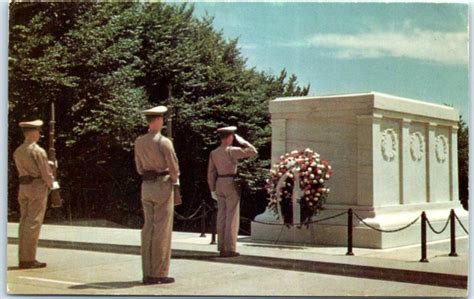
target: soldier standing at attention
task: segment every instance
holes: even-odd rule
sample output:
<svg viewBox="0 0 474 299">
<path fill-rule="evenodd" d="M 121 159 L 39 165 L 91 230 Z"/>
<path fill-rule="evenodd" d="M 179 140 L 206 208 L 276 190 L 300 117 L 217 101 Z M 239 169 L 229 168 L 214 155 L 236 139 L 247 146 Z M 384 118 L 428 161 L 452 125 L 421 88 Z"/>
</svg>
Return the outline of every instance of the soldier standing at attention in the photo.
<svg viewBox="0 0 474 299">
<path fill-rule="evenodd" d="M 143 276 L 143 284 L 158 284 L 173 283 L 174 279 L 168 276 L 171 253 L 171 240 L 173 224 L 174 207 L 173 196 L 173 185 L 179 185 L 179 164 L 171 140 L 161 134 L 164 121 L 163 117 L 167 110 L 166 106 L 158 106 L 142 112 L 146 117 L 149 128 L 148 133 L 137 138 L 135 142 L 135 160 L 137 172 L 142 176 L 141 197 L 144 213 L 144 224 L 141 235 L 141 245 Z"/>
<path fill-rule="evenodd" d="M 210 153 L 208 168 L 208 183 L 211 193 L 212 198 L 218 201 L 217 225 L 218 245 L 218 250 L 223 257 L 229 257 L 240 256 L 236 249 L 237 236 L 239 229 L 240 207 L 239 203 L 240 199 L 240 188 L 235 183 L 235 179 L 237 175 L 237 162 L 240 159 L 257 155 L 257 149 L 251 144 L 235 133 L 236 127 L 233 126 L 217 129 L 221 141 L 221 145 Z M 232 146 L 235 139 L 240 146 Z"/>
<path fill-rule="evenodd" d="M 37 247 L 41 228 L 47 206 L 48 188 L 59 189 L 59 185 L 54 179 L 53 173 L 47 157 L 46 151 L 37 144 L 41 136 L 40 129 L 43 123 L 40 119 L 35 121 L 23 122 L 19 123 L 25 138 L 24 143 L 17 148 L 13 155 L 16 167 L 19 174 L 19 188 L 18 199 L 20 207 L 19 240 L 19 269 L 43 268 L 48 265 L 36 260 Z"/>
</svg>

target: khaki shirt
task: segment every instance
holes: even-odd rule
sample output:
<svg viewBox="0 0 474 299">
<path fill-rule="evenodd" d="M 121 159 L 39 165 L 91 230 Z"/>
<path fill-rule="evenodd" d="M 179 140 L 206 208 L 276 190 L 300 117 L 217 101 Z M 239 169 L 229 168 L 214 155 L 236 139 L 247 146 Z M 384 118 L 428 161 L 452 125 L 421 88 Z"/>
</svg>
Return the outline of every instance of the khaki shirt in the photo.
<svg viewBox="0 0 474 299">
<path fill-rule="evenodd" d="M 210 153 L 208 167 L 208 173 L 207 178 L 209 187 L 211 192 L 216 191 L 216 184 L 218 175 L 222 175 L 237 174 L 237 163 L 239 159 L 255 156 L 257 152 L 256 148 L 252 145 L 246 141 L 243 148 L 239 147 L 231 146 L 226 146 L 222 145 L 217 148 Z"/>
<path fill-rule="evenodd" d="M 20 176 L 31 176 L 37 178 L 41 177 L 41 178 L 49 188 L 51 188 L 54 180 L 53 172 L 48 162 L 48 158 L 45 150 L 35 143 L 25 140 L 25 142 L 16 149 L 13 155 L 14 159 L 19 175 Z"/>
<path fill-rule="evenodd" d="M 169 171 L 170 176 L 172 183 L 177 183 L 179 175 L 179 166 L 177 157 L 171 140 L 159 133 L 149 131 L 148 133 L 137 138 L 135 142 L 135 162 L 137 171 L 141 176 L 146 171 L 155 171 L 160 172 L 165 171 Z"/>
</svg>

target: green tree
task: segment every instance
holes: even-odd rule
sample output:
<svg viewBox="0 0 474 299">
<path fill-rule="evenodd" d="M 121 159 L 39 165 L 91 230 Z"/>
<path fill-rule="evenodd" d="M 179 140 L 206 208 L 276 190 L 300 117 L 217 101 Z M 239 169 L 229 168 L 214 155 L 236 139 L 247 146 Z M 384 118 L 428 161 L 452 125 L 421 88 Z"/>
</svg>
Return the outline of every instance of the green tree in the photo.
<svg viewBox="0 0 474 299">
<path fill-rule="evenodd" d="M 60 103 L 69 90 L 77 86 L 77 78 L 69 75 L 67 71 L 70 65 L 66 59 L 65 48 L 61 43 L 64 33 L 71 28 L 75 16 L 81 13 L 82 5 L 77 3 L 66 6 L 55 3 L 18 3 L 14 2 L 10 4 L 9 43 L 9 125 L 8 130 L 9 158 L 13 151 L 23 139 L 21 132 L 16 124 L 21 120 L 40 118 L 46 120 L 50 117 L 49 112 L 49 104 L 54 101 Z M 16 196 L 17 182 L 17 175 L 12 161 L 10 158 L 8 175 L 9 179 L 9 213 L 17 210 Z M 64 123 L 61 119 L 59 123 Z"/>
<path fill-rule="evenodd" d="M 462 206 L 463 204 L 464 209 L 468 210 L 469 196 L 469 128 L 461 117 L 459 122 L 458 137 L 458 149 L 459 189 L 459 195 Z"/>
<path fill-rule="evenodd" d="M 307 95 L 310 86 L 299 87 L 295 75 L 288 76 L 285 69 L 277 77 L 247 67 L 239 49 L 238 40 L 226 40 L 221 33 L 213 29 L 212 18 L 197 18 L 193 16 L 193 7 L 187 4 L 143 3 L 13 3 L 11 8 L 10 81 L 10 120 L 15 122 L 22 118 L 37 117 L 48 120 L 48 102 L 55 101 L 58 107 L 58 156 L 65 195 L 69 201 L 75 217 L 104 217 L 131 226 L 139 226 L 141 219 L 139 195 L 140 180 L 134 169 L 133 154 L 133 142 L 138 135 L 147 131 L 140 110 L 159 104 L 169 105 L 174 112 L 173 123 L 175 146 L 182 170 L 182 192 L 186 203 L 177 210 L 185 215 L 198 207 L 202 200 L 209 198 L 206 177 L 208 154 L 218 143 L 215 132 L 219 126 L 237 125 L 241 134 L 257 146 L 260 155 L 242 164 L 241 172 L 249 181 L 243 206 L 244 215 L 252 217 L 264 208 L 266 195 L 263 189 L 265 176 L 270 163 L 271 133 L 267 102 L 276 96 Z M 12 125 L 9 135 L 12 148 L 22 141 L 17 129 Z M 10 186 L 15 187 L 14 181 L 10 180 Z M 14 173 L 10 164 L 10 174 Z"/>
</svg>

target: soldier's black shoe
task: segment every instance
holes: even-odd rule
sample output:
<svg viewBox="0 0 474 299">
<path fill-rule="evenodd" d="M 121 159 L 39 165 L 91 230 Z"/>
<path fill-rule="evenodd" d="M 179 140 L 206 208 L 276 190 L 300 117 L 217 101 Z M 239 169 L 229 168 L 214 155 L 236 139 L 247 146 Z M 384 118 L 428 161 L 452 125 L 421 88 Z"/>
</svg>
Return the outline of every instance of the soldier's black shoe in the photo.
<svg viewBox="0 0 474 299">
<path fill-rule="evenodd" d="M 33 269 L 40 268 L 44 268 L 48 265 L 45 263 L 40 262 L 36 260 L 35 261 L 29 262 L 19 262 L 19 269 Z"/>
<path fill-rule="evenodd" d="M 147 277 L 143 278 L 143 284 L 165 284 L 172 283 L 175 281 L 174 278 L 170 277 Z"/>
<path fill-rule="evenodd" d="M 157 283 L 159 284 L 163 284 L 174 283 L 175 281 L 175 279 L 171 277 L 161 277 L 157 279 Z"/>
</svg>

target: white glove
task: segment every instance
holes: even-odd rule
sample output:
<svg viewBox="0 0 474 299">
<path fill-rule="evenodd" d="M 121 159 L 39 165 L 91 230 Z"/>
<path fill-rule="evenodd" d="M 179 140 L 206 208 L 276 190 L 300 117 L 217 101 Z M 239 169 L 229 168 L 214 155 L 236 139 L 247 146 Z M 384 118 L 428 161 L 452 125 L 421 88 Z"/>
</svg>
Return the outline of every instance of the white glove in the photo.
<svg viewBox="0 0 474 299">
<path fill-rule="evenodd" d="M 218 199 L 215 191 L 211 192 L 211 198 L 217 201 Z"/>
<path fill-rule="evenodd" d="M 239 135 L 238 134 L 234 134 L 235 136 L 236 141 L 240 144 L 242 145 L 246 145 L 248 142 Z"/>
<path fill-rule="evenodd" d="M 51 191 L 52 190 L 56 190 L 60 189 L 60 187 L 58 181 L 54 181 L 52 185 Z"/>
</svg>

